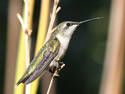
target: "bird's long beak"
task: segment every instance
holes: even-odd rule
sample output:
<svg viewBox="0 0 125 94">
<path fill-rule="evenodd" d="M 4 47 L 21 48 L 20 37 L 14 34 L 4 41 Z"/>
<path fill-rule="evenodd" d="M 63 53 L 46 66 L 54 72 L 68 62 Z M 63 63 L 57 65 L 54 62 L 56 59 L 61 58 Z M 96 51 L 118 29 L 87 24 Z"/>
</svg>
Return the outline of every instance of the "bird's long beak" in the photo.
<svg viewBox="0 0 125 94">
<path fill-rule="evenodd" d="M 98 17 L 94 18 L 86 20 L 79 22 L 79 25 L 85 23 L 92 21 L 97 20 L 104 18 L 105 17 Z"/>
</svg>

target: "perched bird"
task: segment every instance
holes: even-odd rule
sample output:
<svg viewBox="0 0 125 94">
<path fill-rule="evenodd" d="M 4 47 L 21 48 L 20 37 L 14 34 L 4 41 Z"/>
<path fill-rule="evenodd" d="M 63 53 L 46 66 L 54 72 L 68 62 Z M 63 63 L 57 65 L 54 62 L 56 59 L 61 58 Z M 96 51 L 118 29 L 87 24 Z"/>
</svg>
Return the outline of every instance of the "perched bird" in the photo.
<svg viewBox="0 0 125 94">
<path fill-rule="evenodd" d="M 73 33 L 78 26 L 84 23 L 95 20 L 103 18 L 104 17 L 96 17 L 98 18 L 94 18 L 79 22 L 67 21 L 61 23 L 56 27 L 55 27 L 54 31 L 51 36 L 49 40 L 45 43 L 38 53 L 36 57 L 34 57 L 34 58 L 31 62 L 31 63 L 24 74 L 21 78 L 17 83 L 18 86 L 21 83 L 27 84 L 32 82 L 33 81 L 41 75 L 43 75 L 46 71 L 50 71 L 50 72 L 54 73 L 55 69 L 59 68 L 61 63 L 60 62 L 61 60 L 64 56 L 66 52 L 70 41 Z"/>
</svg>

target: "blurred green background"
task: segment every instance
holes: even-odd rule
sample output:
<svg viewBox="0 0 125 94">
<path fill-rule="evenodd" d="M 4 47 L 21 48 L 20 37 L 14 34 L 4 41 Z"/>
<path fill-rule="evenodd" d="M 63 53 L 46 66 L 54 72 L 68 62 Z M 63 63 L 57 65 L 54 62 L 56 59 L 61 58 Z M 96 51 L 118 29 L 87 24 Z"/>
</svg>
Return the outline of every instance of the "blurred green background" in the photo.
<svg viewBox="0 0 125 94">
<path fill-rule="evenodd" d="M 61 23 L 60 22 L 69 20 L 74 21 L 80 21 L 95 17 L 104 17 L 104 19 L 99 20 L 84 24 L 79 27 L 75 32 L 72 39 L 67 52 L 63 60 L 66 65 L 66 66 L 62 71 L 60 74 L 60 77 L 58 77 L 57 82 L 57 94 L 98 94 L 99 90 L 102 73 L 105 51 L 107 36 L 108 27 L 109 23 L 110 1 L 110 0 L 62 0 L 59 4 L 62 8 L 58 15 L 57 23 Z M 7 32 L 8 9 L 8 0 L 0 0 L 0 54 L 1 52 L 0 61 L 0 76 L 1 74 L 0 81 L 0 94 L 3 94 L 4 84 L 4 79 L 5 68 L 6 58 Z M 40 0 L 36 0 L 35 11 L 36 13 L 34 17 L 34 21 L 33 30 L 38 30 L 37 29 L 37 25 L 38 23 L 40 4 Z M 32 37 L 32 40 L 34 44 L 35 42 L 35 36 L 37 32 L 38 31 L 35 31 L 35 32 Z"/>
</svg>

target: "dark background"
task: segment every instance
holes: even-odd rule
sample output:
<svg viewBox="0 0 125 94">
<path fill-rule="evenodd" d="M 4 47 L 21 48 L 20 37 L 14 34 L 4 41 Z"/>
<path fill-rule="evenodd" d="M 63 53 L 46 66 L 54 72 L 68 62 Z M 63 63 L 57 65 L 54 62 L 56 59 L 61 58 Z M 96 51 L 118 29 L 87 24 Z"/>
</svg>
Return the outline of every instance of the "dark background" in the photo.
<svg viewBox="0 0 125 94">
<path fill-rule="evenodd" d="M 102 73 L 103 64 L 104 60 L 105 50 L 107 37 L 108 25 L 109 18 L 110 4 L 109 0 L 63 0 L 59 3 L 62 7 L 62 9 L 59 14 L 59 19 L 58 21 L 59 23 L 66 20 L 79 21 L 95 17 L 104 17 L 104 19 L 99 20 L 84 24 L 79 27 L 75 32 L 73 36 L 66 55 L 64 58 L 64 62 L 66 65 L 66 66 L 62 72 L 60 77 L 59 77 L 57 86 L 58 94 L 98 94 L 99 90 Z"/>
<path fill-rule="evenodd" d="M 57 94 L 98 94 L 99 90 L 102 73 L 106 44 L 108 27 L 109 22 L 110 4 L 110 0 L 62 0 L 59 4 L 62 8 L 58 15 L 58 19 L 57 23 L 58 23 L 69 20 L 74 21 L 80 21 L 95 17 L 104 17 L 104 19 L 99 20 L 83 24 L 79 27 L 77 29 L 74 34 L 70 43 L 69 48 L 63 60 L 66 65 L 66 67 L 61 71 L 60 76 L 57 81 Z M 1 74 L 0 81 L 0 92 L 3 93 L 4 83 L 4 77 L 6 58 L 6 52 L 7 32 L 8 4 L 8 0 L 0 0 L 0 55 L 1 53 L 0 60 L 0 76 Z M 36 26 L 37 22 L 39 17 L 36 15 L 39 15 L 39 8 L 40 0 L 36 0 L 36 6 L 35 4 L 36 13 L 38 13 L 38 14 L 35 14 L 37 18 L 34 18 L 34 26 Z"/>
</svg>

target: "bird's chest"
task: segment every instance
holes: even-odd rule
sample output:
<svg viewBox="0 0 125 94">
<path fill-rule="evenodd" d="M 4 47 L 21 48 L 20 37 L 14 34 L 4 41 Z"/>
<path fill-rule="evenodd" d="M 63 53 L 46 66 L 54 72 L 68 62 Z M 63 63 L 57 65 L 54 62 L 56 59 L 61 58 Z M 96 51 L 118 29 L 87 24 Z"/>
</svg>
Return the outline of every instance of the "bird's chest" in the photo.
<svg viewBox="0 0 125 94">
<path fill-rule="evenodd" d="M 60 43 L 60 47 L 58 55 L 58 59 L 59 59 L 64 56 L 65 53 L 67 49 L 69 44 L 70 38 L 61 36 L 62 35 L 57 35 L 57 39 L 58 39 Z"/>
</svg>

